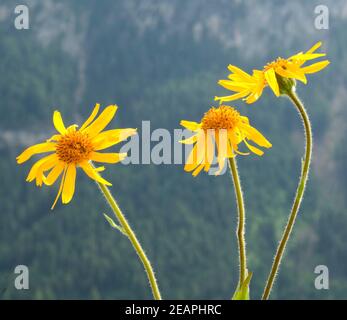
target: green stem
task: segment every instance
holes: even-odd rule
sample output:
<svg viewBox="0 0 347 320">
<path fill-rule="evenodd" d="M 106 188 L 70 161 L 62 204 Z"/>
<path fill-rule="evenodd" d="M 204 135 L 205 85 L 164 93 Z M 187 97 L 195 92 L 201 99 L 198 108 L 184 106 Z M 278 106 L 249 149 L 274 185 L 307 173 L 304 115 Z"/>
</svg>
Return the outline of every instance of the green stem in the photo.
<svg viewBox="0 0 347 320">
<path fill-rule="evenodd" d="M 122 212 L 121 211 L 116 201 L 112 195 L 108 187 L 101 183 L 97 182 L 98 186 L 108 202 L 119 222 L 129 239 L 141 261 L 145 269 L 152 291 L 153 296 L 155 300 L 162 300 L 161 295 L 157 283 L 154 272 L 152 268 L 151 264 L 145 253 L 134 232 L 131 228 Z"/>
<path fill-rule="evenodd" d="M 312 134 L 310 121 L 307 113 L 303 104 L 300 100 L 293 89 L 287 93 L 287 94 L 290 99 L 294 105 L 297 109 L 303 121 L 304 127 L 305 128 L 306 144 L 305 157 L 302 163 L 301 175 L 297 189 L 295 198 L 290 215 L 281 240 L 279 244 L 267 282 L 264 291 L 262 298 L 264 300 L 268 300 L 277 273 L 281 262 L 282 257 L 295 222 L 297 215 L 303 196 L 309 172 L 312 150 Z"/>
<path fill-rule="evenodd" d="M 236 158 L 229 158 L 230 169 L 233 180 L 234 187 L 238 210 L 238 218 L 237 235 L 239 251 L 240 268 L 239 281 L 239 289 L 244 282 L 247 272 L 246 249 L 245 236 L 244 238 L 245 230 L 245 210 L 240 180 L 237 167 Z"/>
</svg>

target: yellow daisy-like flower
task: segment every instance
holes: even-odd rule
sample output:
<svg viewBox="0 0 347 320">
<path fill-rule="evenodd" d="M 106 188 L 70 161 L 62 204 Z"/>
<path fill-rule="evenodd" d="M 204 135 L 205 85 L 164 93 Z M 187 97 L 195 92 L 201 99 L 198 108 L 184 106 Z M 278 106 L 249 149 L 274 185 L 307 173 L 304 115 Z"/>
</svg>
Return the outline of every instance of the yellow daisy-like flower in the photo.
<svg viewBox="0 0 347 320">
<path fill-rule="evenodd" d="M 316 50 L 321 47 L 322 43 L 318 42 L 310 49 L 305 53 L 301 52 L 290 57 L 288 59 L 278 58 L 274 61 L 269 63 L 261 70 L 253 70 L 252 75 L 247 73 L 236 66 L 230 65 L 227 67 L 232 73 L 228 76 L 229 80 L 220 80 L 218 83 L 225 88 L 237 93 L 227 96 L 215 97 L 215 100 L 218 100 L 222 103 L 227 101 L 231 101 L 242 98 L 248 103 L 253 103 L 258 100 L 264 89 L 268 84 L 276 96 L 280 96 L 282 87 L 286 79 L 298 80 L 306 84 L 307 82 L 306 74 L 310 74 L 318 72 L 326 67 L 330 62 L 326 60 L 315 63 L 308 66 L 303 66 L 307 61 L 319 58 L 325 56 L 325 53 L 315 53 Z M 294 81 L 290 84 L 294 86 Z"/>
<path fill-rule="evenodd" d="M 26 179 L 29 183 L 36 179 L 36 185 L 41 187 L 43 183 L 48 186 L 53 185 L 58 178 L 62 176 L 58 193 L 51 209 L 53 209 L 61 194 L 62 203 L 66 204 L 70 202 L 73 196 L 75 190 L 76 168 L 79 167 L 92 179 L 106 185 L 112 185 L 100 176 L 98 172 L 103 171 L 105 167 L 94 168 L 90 161 L 109 163 L 116 163 L 122 160 L 126 157 L 127 153 L 101 153 L 99 151 L 110 147 L 124 140 L 130 136 L 136 134 L 136 129 L 118 129 L 103 131 L 114 117 L 118 107 L 115 105 L 110 105 L 96 118 L 101 105 L 97 104 L 89 117 L 77 131 L 77 125 L 72 125 L 66 128 L 63 122 L 60 112 L 55 111 L 53 115 L 53 122 L 55 129 L 59 132 L 45 142 L 34 145 L 28 148 L 16 158 L 18 164 L 22 164 L 36 154 L 51 152 L 51 153 L 38 161 L 33 165 Z M 51 171 L 46 175 L 45 173 Z"/>
<path fill-rule="evenodd" d="M 187 129 L 193 131 L 194 135 L 187 139 L 179 141 L 184 144 L 194 144 L 193 148 L 187 159 L 184 170 L 188 172 L 193 171 L 193 176 L 197 176 L 203 168 L 208 173 L 213 161 L 216 144 L 218 153 L 217 157 L 219 169 L 216 173 L 217 176 L 222 170 L 226 159 L 235 157 L 236 154 L 249 155 L 238 150 L 238 145 L 243 141 L 250 151 L 260 156 L 263 155 L 263 151 L 251 145 L 248 141 L 252 140 L 261 147 L 270 148 L 272 145 L 260 132 L 250 125 L 248 118 L 240 115 L 240 113 L 232 107 L 224 105 L 217 107 L 213 107 L 205 113 L 200 123 L 190 121 L 182 120 L 181 125 Z"/>
</svg>

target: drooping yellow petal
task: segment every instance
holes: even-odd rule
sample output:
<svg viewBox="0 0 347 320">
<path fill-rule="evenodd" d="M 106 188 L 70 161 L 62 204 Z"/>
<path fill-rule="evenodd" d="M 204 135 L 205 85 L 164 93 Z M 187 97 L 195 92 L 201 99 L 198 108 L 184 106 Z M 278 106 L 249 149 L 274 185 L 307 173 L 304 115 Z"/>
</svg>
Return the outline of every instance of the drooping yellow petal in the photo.
<svg viewBox="0 0 347 320">
<path fill-rule="evenodd" d="M 51 164 L 58 160 L 57 159 L 56 154 L 51 154 L 37 161 L 32 167 L 27 177 L 26 181 L 29 182 L 33 181 L 36 177 L 37 179 L 38 174 L 41 174 L 42 176 L 42 173 L 43 172 L 39 171 L 40 167 L 48 163 L 49 164 Z"/>
<path fill-rule="evenodd" d="M 67 169 L 67 165 L 65 165 L 64 170 L 61 181 L 57 195 L 51 208 L 51 210 L 53 210 L 62 192 L 64 185 L 66 174 Z"/>
<path fill-rule="evenodd" d="M 101 105 L 97 103 L 94 108 L 92 112 L 88 118 L 83 124 L 80 129 L 80 130 L 84 130 L 95 118 L 99 111 L 100 106 Z"/>
<path fill-rule="evenodd" d="M 90 158 L 92 161 L 108 163 L 117 163 L 121 161 L 126 158 L 127 154 L 128 153 L 106 153 L 92 152 L 90 156 Z"/>
<path fill-rule="evenodd" d="M 54 153 L 52 156 L 53 157 L 48 158 L 48 160 L 46 161 L 38 167 L 36 174 L 36 185 L 38 186 L 42 186 L 42 184 L 45 180 L 44 172 L 47 171 L 51 169 L 57 164 L 58 160 L 58 159 Z"/>
<path fill-rule="evenodd" d="M 242 124 L 242 130 L 246 132 L 246 137 L 251 140 L 252 140 L 258 144 L 260 146 L 268 148 L 272 147 L 272 145 L 258 130 L 253 127 L 249 125 L 244 124 L 243 126 Z"/>
<path fill-rule="evenodd" d="M 206 136 L 205 134 L 202 130 L 198 135 L 197 142 L 194 146 L 186 161 L 186 163 L 184 169 L 185 171 L 189 172 L 193 170 L 199 165 L 200 165 L 204 158 L 205 150 L 205 142 Z"/>
<path fill-rule="evenodd" d="M 266 78 L 267 82 L 275 94 L 276 96 L 280 96 L 279 86 L 277 81 L 275 72 L 273 68 L 270 68 L 270 69 L 266 71 L 264 75 L 265 75 L 265 80 Z"/>
<path fill-rule="evenodd" d="M 227 130 L 220 130 L 217 134 L 215 138 L 216 143 L 218 152 L 218 156 L 217 157 L 219 168 L 215 173 L 215 175 L 219 175 L 223 169 L 225 164 L 225 162 L 228 156 L 228 134 Z"/>
<path fill-rule="evenodd" d="M 58 111 L 54 111 L 53 118 L 53 123 L 55 128 L 60 134 L 64 134 L 66 133 L 66 129 L 64 123 L 62 119 L 61 113 Z"/>
<path fill-rule="evenodd" d="M 75 189 L 76 172 L 76 168 L 75 164 L 69 164 L 67 168 L 65 180 L 63 187 L 62 194 L 62 203 L 66 204 L 70 202 L 73 196 Z"/>
<path fill-rule="evenodd" d="M 194 171 L 193 171 L 192 175 L 195 177 L 199 174 L 204 167 L 206 165 L 203 163 L 199 165 L 198 165 Z"/>
<path fill-rule="evenodd" d="M 192 149 L 185 163 L 184 170 L 184 171 L 189 172 L 193 170 L 198 166 L 197 159 L 197 144 L 195 144 Z"/>
<path fill-rule="evenodd" d="M 47 143 L 42 143 L 34 145 L 28 148 L 21 153 L 16 159 L 17 159 L 17 163 L 20 164 L 28 160 L 34 155 L 36 154 L 48 152 L 55 151 L 56 145 L 56 143 L 52 143 L 46 142 Z"/>
<path fill-rule="evenodd" d="M 83 170 L 90 178 L 103 184 L 108 186 L 112 186 L 112 184 L 100 176 L 98 173 L 92 166 L 89 162 L 84 162 L 80 164 L 80 166 Z"/>
<path fill-rule="evenodd" d="M 208 172 L 213 162 L 214 156 L 214 148 L 213 137 L 214 135 L 210 132 L 208 130 L 206 137 L 207 138 L 205 152 L 205 156 L 204 160 L 205 166 L 204 171 L 207 172 Z"/>
<path fill-rule="evenodd" d="M 301 68 L 301 70 L 303 73 L 310 74 L 318 72 L 323 69 L 330 64 L 330 61 L 326 60 L 320 62 L 312 64 L 312 65 Z"/>
<path fill-rule="evenodd" d="M 96 120 L 83 130 L 83 132 L 88 133 L 88 135 L 92 138 L 99 134 L 110 122 L 113 118 L 114 117 L 118 107 L 115 105 L 110 105 L 100 114 Z"/>
<path fill-rule="evenodd" d="M 242 152 L 238 150 L 234 149 L 234 152 L 240 155 L 246 156 L 250 155 L 250 152 Z"/>
<path fill-rule="evenodd" d="M 246 138 L 244 141 L 248 148 L 254 153 L 260 156 L 261 156 L 265 153 L 263 151 L 249 144 L 246 140 Z"/>
<path fill-rule="evenodd" d="M 48 186 L 50 186 L 54 184 L 57 179 L 61 174 L 63 171 L 65 167 L 65 164 L 61 162 L 59 162 L 50 172 L 44 181 L 44 183 Z"/>
</svg>

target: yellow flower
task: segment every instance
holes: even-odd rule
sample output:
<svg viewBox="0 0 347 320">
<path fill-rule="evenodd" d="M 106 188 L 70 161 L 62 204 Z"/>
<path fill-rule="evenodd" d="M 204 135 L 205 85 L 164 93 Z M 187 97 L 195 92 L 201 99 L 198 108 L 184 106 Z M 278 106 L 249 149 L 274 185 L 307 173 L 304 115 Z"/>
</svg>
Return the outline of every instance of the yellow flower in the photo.
<svg viewBox="0 0 347 320">
<path fill-rule="evenodd" d="M 253 103 L 258 100 L 264 89 L 268 84 L 277 97 L 280 95 L 283 88 L 281 86 L 285 85 L 285 80 L 291 79 L 300 81 L 306 84 L 307 82 L 306 74 L 315 73 L 325 68 L 330 62 L 325 60 L 312 64 L 308 66 L 304 66 L 305 62 L 325 56 L 327 54 L 314 52 L 321 47 L 322 43 L 318 42 L 310 49 L 305 53 L 301 52 L 290 57 L 288 59 L 278 58 L 274 61 L 269 63 L 261 70 L 253 70 L 252 75 L 247 73 L 235 66 L 229 64 L 228 68 L 232 73 L 228 76 L 229 80 L 220 80 L 218 83 L 226 89 L 237 92 L 235 94 L 227 96 L 215 97 L 215 100 L 220 100 L 221 103 L 242 98 L 248 103 Z M 296 84 L 292 80 L 291 85 Z"/>
<path fill-rule="evenodd" d="M 248 118 L 242 115 L 232 107 L 223 105 L 216 108 L 213 107 L 205 113 L 200 123 L 190 121 L 182 120 L 181 125 L 187 129 L 193 131 L 194 135 L 187 139 L 179 141 L 184 144 L 194 144 L 193 148 L 187 159 L 184 170 L 188 172 L 193 171 L 193 176 L 198 175 L 203 168 L 208 173 L 213 161 L 216 144 L 217 148 L 217 158 L 219 169 L 216 173 L 217 176 L 222 170 L 226 159 L 235 157 L 236 154 L 249 155 L 238 150 L 238 145 L 243 141 L 250 151 L 260 156 L 263 155 L 263 151 L 251 145 L 248 141 L 251 140 L 258 144 L 260 147 L 270 148 L 272 145 L 260 132 L 250 125 Z"/>
<path fill-rule="evenodd" d="M 50 186 L 62 175 L 58 193 L 51 209 L 53 209 L 60 195 L 62 195 L 62 203 L 66 204 L 70 202 L 73 196 L 75 190 L 76 168 L 79 167 L 92 179 L 106 185 L 112 185 L 100 176 L 98 172 L 103 171 L 105 167 L 94 168 L 90 161 L 110 163 L 116 163 L 122 160 L 126 157 L 126 153 L 104 153 L 98 152 L 124 140 L 130 136 L 136 134 L 136 129 L 118 129 L 102 131 L 110 122 L 114 117 L 118 107 L 115 105 L 110 105 L 96 118 L 101 105 L 97 104 L 89 117 L 77 131 L 77 125 L 72 125 L 66 128 L 63 122 L 60 112 L 55 111 L 53 115 L 53 122 L 55 129 L 59 132 L 45 142 L 34 145 L 28 148 L 16 158 L 18 164 L 22 164 L 36 154 L 51 152 L 35 163 L 32 167 L 26 179 L 29 183 L 36 179 L 36 185 L 41 187 L 43 183 Z M 46 176 L 46 171 L 50 171 Z"/>
</svg>

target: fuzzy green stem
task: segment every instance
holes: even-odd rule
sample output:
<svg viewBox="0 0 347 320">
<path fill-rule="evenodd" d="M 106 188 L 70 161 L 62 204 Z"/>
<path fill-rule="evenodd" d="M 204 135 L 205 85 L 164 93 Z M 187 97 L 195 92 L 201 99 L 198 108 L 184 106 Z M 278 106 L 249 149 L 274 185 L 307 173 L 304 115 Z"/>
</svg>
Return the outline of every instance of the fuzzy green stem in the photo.
<svg viewBox="0 0 347 320">
<path fill-rule="evenodd" d="M 237 234 L 239 254 L 240 267 L 239 282 L 239 289 L 244 282 L 247 272 L 246 248 L 245 237 L 244 238 L 245 231 L 245 210 L 240 180 L 237 167 L 236 158 L 229 158 L 229 164 L 234 186 L 235 194 L 237 202 L 238 214 L 238 219 Z"/>
<path fill-rule="evenodd" d="M 270 273 L 266 284 L 262 298 L 264 300 L 268 300 L 277 273 L 288 241 L 296 219 L 297 215 L 303 196 L 309 172 L 312 150 L 312 133 L 310 121 L 307 113 L 303 104 L 298 97 L 295 92 L 295 88 L 294 88 L 286 93 L 294 105 L 297 109 L 303 121 L 305 131 L 306 141 L 305 157 L 302 162 L 301 174 L 294 201 L 290 215 L 281 240 L 278 246 L 277 250 Z"/>
<path fill-rule="evenodd" d="M 122 228 L 125 232 L 134 248 L 142 263 L 145 269 L 152 291 L 153 296 L 155 300 L 162 300 L 161 295 L 157 283 L 153 269 L 150 262 L 145 253 L 135 234 L 128 223 L 127 220 L 121 211 L 116 201 L 112 195 L 108 187 L 101 183 L 97 182 L 100 189 L 112 209 L 120 224 Z"/>
</svg>

